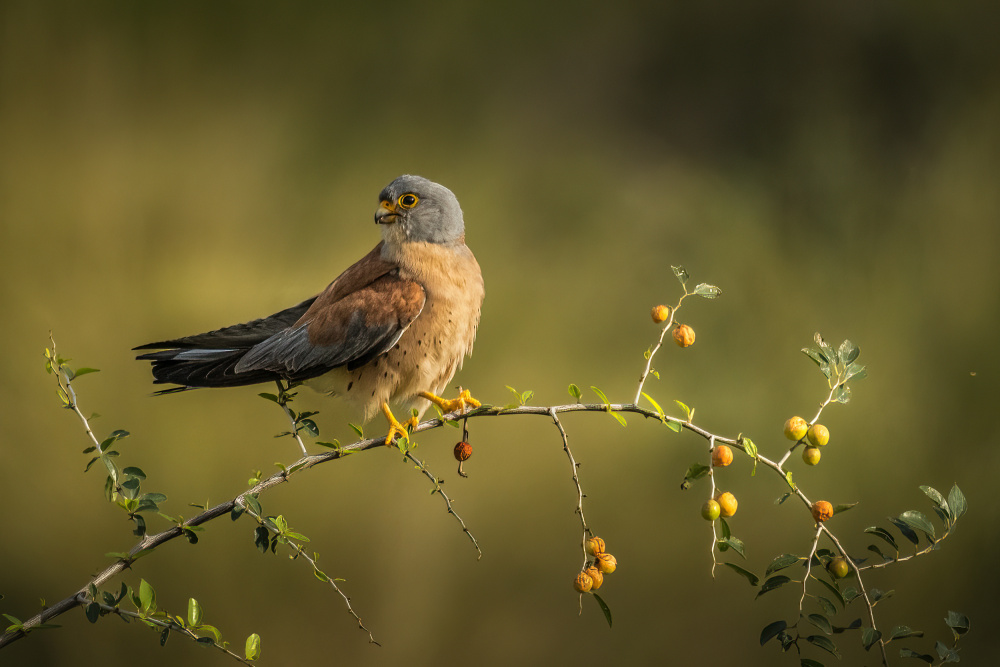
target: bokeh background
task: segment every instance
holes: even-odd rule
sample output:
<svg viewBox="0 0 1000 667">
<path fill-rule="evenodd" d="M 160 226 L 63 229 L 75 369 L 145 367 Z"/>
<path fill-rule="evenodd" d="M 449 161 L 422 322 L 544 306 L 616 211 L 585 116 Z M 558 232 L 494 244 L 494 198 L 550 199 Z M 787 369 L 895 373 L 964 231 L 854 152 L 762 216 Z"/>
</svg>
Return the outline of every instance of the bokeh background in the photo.
<svg viewBox="0 0 1000 667">
<path fill-rule="evenodd" d="M 903 645 L 926 651 L 951 635 L 941 620 L 949 608 L 969 614 L 974 628 L 960 647 L 968 663 L 986 664 L 996 652 L 996 501 L 1000 212 L 1000 6 L 993 2 L 537 3 L 492 3 L 101 3 L 3 2 L 0 6 L 0 345 L 0 489 L 5 523 L 0 545 L 0 610 L 22 618 L 67 595 L 133 542 L 128 522 L 103 499 L 101 473 L 84 473 L 84 433 L 58 403 L 40 357 L 52 330 L 62 353 L 103 371 L 77 381 L 83 410 L 100 412 L 95 430 L 129 429 L 121 461 L 147 471 L 145 489 L 167 493 L 166 513 L 192 516 L 191 503 L 219 502 L 241 491 L 252 471 L 295 459 L 282 414 L 248 388 L 152 398 L 148 366 L 132 361 L 131 346 L 266 315 L 317 291 L 378 240 L 371 218 L 379 189 L 400 173 L 420 173 L 448 185 L 459 197 L 488 288 L 476 353 L 456 380 L 490 403 L 510 401 L 505 385 L 534 390 L 536 404 L 566 403 L 570 381 L 627 402 L 655 330 L 648 308 L 679 296 L 671 263 L 724 290 L 723 299 L 686 303 L 683 316 L 699 333 L 694 348 L 665 348 L 648 391 L 667 407 L 677 398 L 696 408 L 696 422 L 720 434 L 747 433 L 770 456 L 782 451 L 781 424 L 791 414 L 811 416 L 826 390 L 822 376 L 800 351 L 815 333 L 859 343 L 871 377 L 856 385 L 853 402 L 824 413 L 833 437 L 818 468 L 795 465 L 796 479 L 811 497 L 862 504 L 833 523 L 854 553 L 865 554 L 865 528 L 908 509 L 931 510 L 918 485 L 964 488 L 971 510 L 939 552 L 871 577 L 870 584 L 896 593 L 877 607 L 883 629 L 905 624 L 928 633 Z M 386 449 L 315 469 L 265 496 L 264 507 L 307 535 L 327 571 L 339 577 L 382 648 L 370 647 L 334 595 L 300 563 L 257 553 L 246 521 L 211 523 L 197 547 L 175 541 L 139 563 L 125 580 L 153 582 L 162 608 L 182 613 L 193 595 L 238 651 L 251 631 L 263 635 L 263 664 L 451 665 L 456 664 L 798 664 L 756 640 L 766 622 L 795 618 L 798 597 L 793 586 L 761 597 L 728 570 L 710 577 L 710 532 L 698 513 L 707 487 L 678 490 L 685 468 L 703 457 L 704 442 L 632 418 L 626 431 L 605 415 L 585 414 L 565 417 L 587 495 L 586 515 L 621 563 L 602 591 L 615 615 L 611 631 L 589 599 L 580 618 L 570 584 L 580 560 L 574 490 L 556 430 L 544 418 L 475 421 L 468 480 L 455 476 L 450 429 L 420 436 L 418 452 L 439 476 L 486 553 L 481 561 L 422 476 Z M 227 658 L 174 637 L 162 650 L 151 630 L 106 618 L 93 627 L 76 611 L 59 619 L 63 629 L 34 635 L 3 651 L 4 665 L 63 665 L 87 655 L 111 664 L 139 658 L 146 664 L 226 664 Z M 807 549 L 812 527 L 799 505 L 774 505 L 783 484 L 739 459 L 720 481 L 741 499 L 733 531 L 747 543 L 746 567 L 760 574 L 774 555 Z M 318 410 L 324 438 L 349 439 L 351 414 L 316 394 L 302 392 L 299 407 Z M 845 664 L 877 664 L 850 635 L 840 641 Z M 844 625 L 862 613 L 854 608 L 836 619 Z"/>
</svg>

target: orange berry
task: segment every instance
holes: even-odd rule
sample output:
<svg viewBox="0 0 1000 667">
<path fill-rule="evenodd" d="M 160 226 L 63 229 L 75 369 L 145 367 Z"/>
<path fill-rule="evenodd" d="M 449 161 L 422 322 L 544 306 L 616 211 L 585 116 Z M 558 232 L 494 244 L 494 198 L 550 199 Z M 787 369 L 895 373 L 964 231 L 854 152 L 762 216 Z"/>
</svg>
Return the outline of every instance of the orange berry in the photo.
<svg viewBox="0 0 1000 667">
<path fill-rule="evenodd" d="M 462 441 L 457 443 L 454 449 L 454 456 L 460 462 L 468 460 L 471 456 L 472 452 L 472 447 L 468 442 Z"/>
<path fill-rule="evenodd" d="M 717 445 L 712 451 L 712 465 L 715 467 L 725 467 L 731 464 L 734 457 L 731 449 L 725 445 Z"/>
<path fill-rule="evenodd" d="M 677 326 L 672 333 L 672 337 L 677 345 L 683 348 L 693 345 L 695 341 L 695 332 L 691 327 L 685 324 Z"/>
<path fill-rule="evenodd" d="M 829 430 L 824 426 L 820 424 L 815 424 L 809 428 L 807 435 L 809 442 L 816 447 L 820 447 L 825 445 L 829 442 L 830 436 Z"/>
<path fill-rule="evenodd" d="M 794 441 L 801 440 L 806 434 L 809 427 L 808 423 L 803 418 L 798 416 L 790 417 L 785 423 L 784 428 L 784 433 L 787 438 Z"/>
<path fill-rule="evenodd" d="M 812 515 L 815 520 L 820 523 L 827 521 L 833 516 L 833 507 L 831 503 L 822 500 L 820 501 L 816 501 L 811 507 Z"/>
<path fill-rule="evenodd" d="M 830 560 L 827 565 L 827 569 L 834 578 L 840 579 L 845 577 L 849 574 L 850 568 L 846 559 L 838 556 Z"/>
<path fill-rule="evenodd" d="M 585 574 L 591 578 L 592 582 L 591 590 L 598 590 L 601 586 L 603 584 L 604 576 L 598 567 L 592 565 L 585 570 Z"/>
<path fill-rule="evenodd" d="M 608 553 L 602 553 L 596 557 L 596 567 L 604 574 L 611 574 L 617 569 L 617 562 L 615 557 Z"/>
<path fill-rule="evenodd" d="M 589 539 L 586 544 L 586 550 L 589 555 L 593 556 L 597 556 L 604 553 L 606 547 L 605 542 L 602 538 L 596 536 Z"/>
<path fill-rule="evenodd" d="M 654 323 L 660 323 L 666 321 L 670 315 L 670 307 L 663 305 L 659 305 L 652 308 L 651 316 Z"/>
<path fill-rule="evenodd" d="M 737 512 L 738 503 L 734 495 L 730 492 L 724 492 L 719 494 L 716 500 L 720 508 L 720 515 L 723 517 L 731 517 Z"/>
<path fill-rule="evenodd" d="M 820 448 L 808 446 L 804 448 L 802 456 L 803 461 L 808 465 L 814 466 L 819 463 L 821 456 Z"/>
<path fill-rule="evenodd" d="M 701 512 L 704 519 L 711 521 L 718 519 L 721 513 L 721 508 L 718 502 L 713 499 L 709 499 L 703 506 Z"/>
<path fill-rule="evenodd" d="M 593 586 L 593 579 L 585 572 L 580 572 L 576 577 L 574 581 L 574 587 L 578 592 L 585 593 L 591 590 Z"/>
</svg>

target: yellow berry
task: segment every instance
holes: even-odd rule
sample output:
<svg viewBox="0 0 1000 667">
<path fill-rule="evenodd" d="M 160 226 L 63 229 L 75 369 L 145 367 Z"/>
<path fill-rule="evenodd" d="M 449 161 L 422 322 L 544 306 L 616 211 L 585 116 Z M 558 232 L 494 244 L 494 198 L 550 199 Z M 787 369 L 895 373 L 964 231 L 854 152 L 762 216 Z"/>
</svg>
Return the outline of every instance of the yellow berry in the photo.
<svg viewBox="0 0 1000 667">
<path fill-rule="evenodd" d="M 712 465 L 715 467 L 725 467 L 731 464 L 733 460 L 733 454 L 731 449 L 725 445 L 717 445 L 712 451 Z"/>
<path fill-rule="evenodd" d="M 833 516 L 833 508 L 831 503 L 822 500 L 820 501 L 816 501 L 811 507 L 812 515 L 815 520 L 820 523 L 827 521 Z"/>
<path fill-rule="evenodd" d="M 718 519 L 721 513 L 721 509 L 719 503 L 713 499 L 709 499 L 703 506 L 701 512 L 704 519 L 711 521 Z"/>
<path fill-rule="evenodd" d="M 806 435 L 809 425 L 802 417 L 795 416 L 790 418 L 785 422 L 784 429 L 784 433 L 787 438 L 796 442 Z"/>
<path fill-rule="evenodd" d="M 808 465 L 814 466 L 819 463 L 821 456 L 820 448 L 808 446 L 804 448 L 802 456 L 803 461 Z"/>
<path fill-rule="evenodd" d="M 724 492 L 719 494 L 716 500 L 720 508 L 720 515 L 723 517 L 731 517 L 737 512 L 738 503 L 734 495 L 730 492 Z"/>
<path fill-rule="evenodd" d="M 591 590 L 593 586 L 593 581 L 589 575 L 585 572 L 580 572 L 576 577 L 574 583 L 574 588 L 581 593 L 585 593 Z"/>
<path fill-rule="evenodd" d="M 604 553 L 606 547 L 605 542 L 602 538 L 596 536 L 589 539 L 586 544 L 586 550 L 589 555 L 593 556 L 597 556 L 602 553 Z"/>
<path fill-rule="evenodd" d="M 809 428 L 807 435 L 809 442 L 814 446 L 820 447 L 825 445 L 829 442 L 830 436 L 829 430 L 824 426 L 820 424 L 815 424 Z"/>
<path fill-rule="evenodd" d="M 672 333 L 672 337 L 677 345 L 683 348 L 693 345 L 695 341 L 695 332 L 691 327 L 685 324 L 677 326 Z"/>
<path fill-rule="evenodd" d="M 592 582 L 591 590 L 598 590 L 603 583 L 604 576 L 598 567 L 592 565 L 585 570 L 585 574 L 591 578 Z"/>
<path fill-rule="evenodd" d="M 655 323 L 660 323 L 666 321 L 670 315 L 670 307 L 663 305 L 659 305 L 652 308 L 651 315 L 652 318 Z"/>
<path fill-rule="evenodd" d="M 850 569 L 847 560 L 839 556 L 830 560 L 827 565 L 827 569 L 834 578 L 840 579 L 846 577 L 849 573 Z"/>
<path fill-rule="evenodd" d="M 616 570 L 617 564 L 616 558 L 612 555 L 608 553 L 602 553 L 596 557 L 596 567 L 604 574 L 611 574 Z"/>
</svg>

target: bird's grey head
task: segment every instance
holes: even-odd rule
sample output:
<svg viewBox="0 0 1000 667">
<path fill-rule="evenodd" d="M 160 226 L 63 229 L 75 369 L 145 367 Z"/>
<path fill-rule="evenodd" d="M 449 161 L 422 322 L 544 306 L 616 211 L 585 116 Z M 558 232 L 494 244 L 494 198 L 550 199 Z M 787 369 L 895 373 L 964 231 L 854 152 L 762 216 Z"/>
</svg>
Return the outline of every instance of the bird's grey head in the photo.
<svg viewBox="0 0 1000 667">
<path fill-rule="evenodd" d="M 383 238 L 388 242 L 419 241 L 443 244 L 461 242 L 464 236 L 464 223 L 462 211 L 454 194 L 447 188 L 420 176 L 412 175 L 402 175 L 385 187 L 379 195 L 380 204 L 375 214 L 375 222 L 383 226 Z"/>
</svg>

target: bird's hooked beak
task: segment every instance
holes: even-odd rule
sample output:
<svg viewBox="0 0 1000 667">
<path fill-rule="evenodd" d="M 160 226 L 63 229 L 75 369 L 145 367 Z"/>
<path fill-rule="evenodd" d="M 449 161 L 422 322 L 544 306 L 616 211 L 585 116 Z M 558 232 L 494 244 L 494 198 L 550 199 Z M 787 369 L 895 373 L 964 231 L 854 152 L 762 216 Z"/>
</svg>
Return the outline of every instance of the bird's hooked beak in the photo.
<svg viewBox="0 0 1000 667">
<path fill-rule="evenodd" d="M 375 213 L 374 219 L 376 224 L 390 224 L 396 222 L 400 214 L 398 212 L 394 205 L 387 201 L 383 200 L 380 203 L 378 208 Z"/>
</svg>

